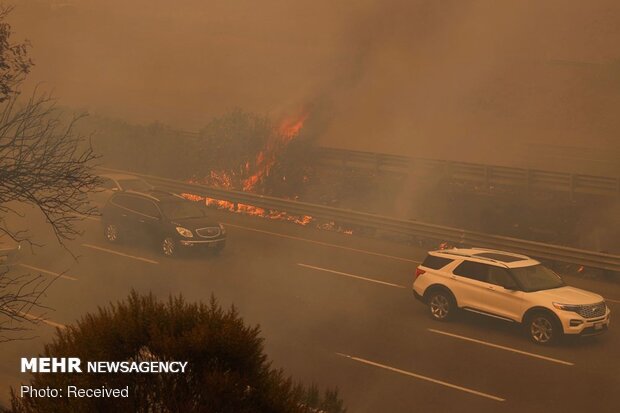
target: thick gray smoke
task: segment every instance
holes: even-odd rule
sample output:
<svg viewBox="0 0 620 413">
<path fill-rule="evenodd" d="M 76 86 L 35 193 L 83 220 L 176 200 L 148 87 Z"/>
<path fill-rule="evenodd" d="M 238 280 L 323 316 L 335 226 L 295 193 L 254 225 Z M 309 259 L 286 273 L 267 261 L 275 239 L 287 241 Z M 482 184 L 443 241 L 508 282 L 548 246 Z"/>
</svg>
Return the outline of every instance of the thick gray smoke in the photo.
<svg viewBox="0 0 620 413">
<path fill-rule="evenodd" d="M 592 2 L 557 0 L 541 2 L 474 0 L 365 0 L 356 2 L 324 0 L 207 1 L 189 0 L 173 4 L 162 0 L 34 0 L 18 4 L 11 18 L 18 36 L 30 38 L 37 67 L 30 79 L 31 85 L 43 81 L 69 106 L 135 122 L 161 121 L 186 130 L 199 130 L 209 117 L 237 108 L 277 116 L 308 107 L 320 114 L 322 145 L 422 156 L 522 164 L 528 147 L 535 152 L 541 143 L 568 146 L 594 146 L 593 158 L 618 145 L 617 137 L 620 121 L 615 113 L 620 95 L 617 45 L 620 40 L 620 3 L 610 0 Z"/>
</svg>

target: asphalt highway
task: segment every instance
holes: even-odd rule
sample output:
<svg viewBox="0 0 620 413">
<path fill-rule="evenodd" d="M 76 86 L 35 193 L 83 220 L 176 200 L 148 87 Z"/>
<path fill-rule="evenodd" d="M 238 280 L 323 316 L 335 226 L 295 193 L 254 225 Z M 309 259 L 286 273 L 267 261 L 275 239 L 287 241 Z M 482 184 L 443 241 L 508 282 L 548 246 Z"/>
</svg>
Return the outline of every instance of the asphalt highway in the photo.
<svg viewBox="0 0 620 413">
<path fill-rule="evenodd" d="M 0 344 L 0 369 L 1 401 L 8 400 L 8 389 L 28 379 L 19 372 L 19 357 L 37 356 L 56 329 L 76 321 L 84 313 L 126 296 L 131 288 L 161 297 L 181 293 L 189 300 L 209 300 L 212 293 L 225 307 L 234 303 L 247 323 L 260 324 L 267 352 L 274 364 L 303 382 L 338 388 L 350 412 L 574 412 L 586 411 L 615 412 L 620 404 L 620 329 L 613 320 L 609 333 L 595 338 L 569 340 L 550 348 L 532 345 L 516 326 L 479 316 L 463 315 L 453 322 L 443 323 L 429 319 L 427 308 L 413 298 L 411 287 L 416 266 L 427 252 L 410 246 L 298 226 L 293 224 L 225 213 L 213 212 L 228 228 L 228 245 L 220 256 L 191 256 L 167 260 L 145 246 L 107 244 L 96 218 L 83 221 L 84 235 L 67 244 L 71 252 L 80 258 L 76 261 L 47 234 L 45 247 L 25 251 L 21 264 L 14 271 L 40 273 L 49 278 L 61 273 L 42 300 L 51 309 L 45 313 L 46 320 L 26 334 L 34 338 Z M 620 311 L 620 284 L 569 277 L 567 283 L 605 295 L 613 313 Z"/>
</svg>

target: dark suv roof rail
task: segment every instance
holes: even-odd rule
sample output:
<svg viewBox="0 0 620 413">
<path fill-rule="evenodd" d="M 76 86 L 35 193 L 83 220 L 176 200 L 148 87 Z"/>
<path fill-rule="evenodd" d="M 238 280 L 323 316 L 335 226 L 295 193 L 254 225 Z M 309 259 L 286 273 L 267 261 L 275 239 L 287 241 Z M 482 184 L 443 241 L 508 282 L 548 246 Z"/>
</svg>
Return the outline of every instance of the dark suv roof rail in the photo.
<svg viewBox="0 0 620 413">
<path fill-rule="evenodd" d="M 148 192 L 155 194 L 160 194 L 170 196 L 175 196 L 177 195 L 171 192 L 160 189 L 153 189 Z"/>
<path fill-rule="evenodd" d="M 125 190 L 127 191 L 122 191 L 119 193 L 135 195 L 140 196 L 146 197 L 156 201 L 159 201 L 159 199 L 149 193 L 131 190 Z"/>
<path fill-rule="evenodd" d="M 146 197 L 150 199 L 158 202 L 162 200 L 159 196 L 170 197 L 174 197 L 184 199 L 186 199 L 177 194 L 167 191 L 159 189 L 152 189 L 147 192 L 135 191 L 131 190 L 123 191 L 124 193 L 136 195 Z"/>
</svg>

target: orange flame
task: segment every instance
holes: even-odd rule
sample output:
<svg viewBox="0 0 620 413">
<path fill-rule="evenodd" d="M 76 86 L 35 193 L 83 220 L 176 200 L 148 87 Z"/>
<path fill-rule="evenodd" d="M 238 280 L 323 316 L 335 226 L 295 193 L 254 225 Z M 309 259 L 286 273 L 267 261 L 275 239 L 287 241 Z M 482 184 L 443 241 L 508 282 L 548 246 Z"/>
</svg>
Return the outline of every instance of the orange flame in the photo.
<svg viewBox="0 0 620 413">
<path fill-rule="evenodd" d="M 255 169 L 253 174 L 242 180 L 243 191 L 250 191 L 270 173 L 271 169 L 276 163 L 277 157 L 290 141 L 300 134 L 309 113 L 303 113 L 294 117 L 284 118 L 275 129 L 273 135 L 265 147 L 258 153 L 254 162 L 247 161 L 243 168 L 244 172 L 239 173 L 244 175 Z M 284 211 L 267 210 L 255 206 L 243 204 L 235 204 L 229 201 L 219 200 L 183 192 L 182 196 L 193 201 L 203 201 L 209 207 L 271 219 L 288 221 L 305 226 L 314 221 L 314 217 L 307 215 L 291 215 Z M 233 189 L 235 179 L 240 178 L 235 172 L 219 171 L 211 171 L 208 177 L 202 179 L 193 179 L 188 182 L 192 183 L 213 185 L 220 188 Z M 335 231 L 347 234 L 352 234 L 353 230 L 343 228 L 333 222 L 317 224 L 317 228 Z M 304 176 L 304 181 L 308 181 L 308 177 Z"/>
<path fill-rule="evenodd" d="M 306 215 L 292 215 L 283 211 L 267 210 L 263 208 L 245 204 L 235 204 L 229 201 L 215 199 L 187 193 L 183 193 L 180 195 L 189 200 L 198 202 L 203 200 L 207 206 L 230 211 L 231 212 L 239 213 L 276 220 L 281 220 L 293 222 L 300 225 L 305 226 L 309 224 L 313 221 L 313 217 Z"/>
<path fill-rule="evenodd" d="M 298 135 L 303 127 L 306 120 L 308 116 L 308 113 L 304 113 L 294 118 L 286 118 L 282 120 L 278 128 L 279 135 L 289 141 Z"/>
<path fill-rule="evenodd" d="M 303 113 L 295 117 L 286 118 L 282 120 L 276 129 L 276 135 L 272 137 L 265 148 L 259 152 L 254 163 L 257 171 L 243 181 L 243 191 L 250 191 L 268 175 L 276 162 L 277 156 L 292 139 L 298 136 L 308 116 L 308 113 Z M 246 162 L 246 171 L 250 170 L 250 164 Z"/>
</svg>

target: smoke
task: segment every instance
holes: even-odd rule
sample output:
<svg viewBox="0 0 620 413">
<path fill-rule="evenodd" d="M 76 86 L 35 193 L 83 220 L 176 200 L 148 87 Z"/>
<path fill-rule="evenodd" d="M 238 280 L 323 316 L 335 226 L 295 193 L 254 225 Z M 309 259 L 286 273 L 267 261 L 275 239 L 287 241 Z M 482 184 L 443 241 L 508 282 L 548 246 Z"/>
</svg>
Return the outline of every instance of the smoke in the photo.
<svg viewBox="0 0 620 413">
<path fill-rule="evenodd" d="M 617 47 L 620 36 L 620 4 L 611 0 L 592 2 L 551 0 L 546 2 L 473 0 L 367 0 L 353 2 L 319 0 L 211 1 L 189 0 L 173 4 L 162 0 L 34 0 L 18 5 L 11 18 L 18 37 L 31 39 L 36 67 L 30 79 L 31 85 L 43 81 L 61 97 L 63 104 L 105 115 L 144 123 L 159 121 L 187 130 L 198 130 L 208 119 L 236 108 L 277 116 L 310 108 L 313 118 L 310 123 L 324 145 L 418 156 L 516 163 L 525 161 L 510 155 L 538 143 L 616 148 L 620 119 L 614 115 L 620 95 Z"/>
<path fill-rule="evenodd" d="M 540 2 L 422 1 L 377 4 L 358 25 L 359 39 L 366 39 L 362 73 L 355 67 L 358 82 L 340 95 L 337 118 L 323 142 L 342 147 L 354 145 L 359 149 L 464 160 L 502 162 L 523 145 L 543 142 L 562 145 L 619 146 L 612 132 L 620 126 L 613 114 L 618 103 L 618 73 L 614 74 L 618 55 L 613 49 L 620 33 L 614 25 L 618 20 L 618 5 L 608 2 L 589 4 L 581 2 Z"/>
</svg>

